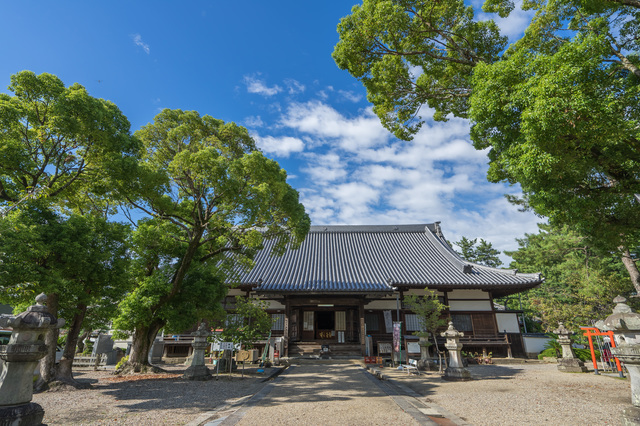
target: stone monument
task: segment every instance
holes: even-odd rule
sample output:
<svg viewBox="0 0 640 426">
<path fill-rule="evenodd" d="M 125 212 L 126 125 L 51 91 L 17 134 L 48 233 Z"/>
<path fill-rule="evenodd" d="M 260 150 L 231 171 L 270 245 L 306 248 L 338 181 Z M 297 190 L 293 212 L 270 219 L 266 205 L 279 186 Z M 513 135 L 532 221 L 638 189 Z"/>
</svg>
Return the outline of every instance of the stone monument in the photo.
<svg viewBox="0 0 640 426">
<path fill-rule="evenodd" d="M 196 331 L 190 334 L 195 337 L 192 343 L 193 353 L 191 364 L 186 370 L 183 376 L 185 379 L 194 380 L 208 380 L 212 378 L 212 376 L 208 368 L 205 364 L 205 350 L 208 344 L 207 339 L 211 333 L 207 329 L 206 325 L 203 321 Z"/>
<path fill-rule="evenodd" d="M 616 304 L 612 314 L 603 321 L 600 321 L 595 324 L 598 329 L 606 331 L 613 330 L 616 347 L 611 349 L 612 355 L 616 357 L 622 362 L 624 362 L 629 373 L 631 384 L 631 398 L 632 406 L 624 409 L 622 415 L 623 424 L 634 425 L 640 424 L 640 315 L 633 312 L 631 308 L 626 304 L 626 300 L 623 296 L 618 296 L 613 300 Z"/>
<path fill-rule="evenodd" d="M 559 359 L 557 367 L 559 371 L 577 373 L 589 371 L 583 362 L 576 357 L 572 345 L 571 335 L 575 333 L 567 329 L 561 321 L 558 328 L 552 332 L 558 335 L 557 341 L 562 346 L 562 358 Z"/>
<path fill-rule="evenodd" d="M 44 416 L 44 409 L 38 404 L 31 402 L 33 394 L 33 379 L 34 371 L 40 359 L 46 355 L 45 334 L 51 329 L 60 327 L 64 325 L 64 320 L 58 320 L 49 312 L 44 304 L 47 298 L 45 294 L 40 294 L 36 299 L 36 304 L 31 306 L 24 312 L 16 316 L 6 315 L 0 316 L 0 326 L 9 327 L 13 329 L 8 345 L 0 345 L 0 357 L 4 362 L 0 376 L 0 425 L 40 425 Z"/>
<path fill-rule="evenodd" d="M 469 370 L 463 366 L 463 362 L 461 356 L 461 350 L 463 345 L 459 342 L 460 337 L 464 337 L 464 333 L 456 330 L 453 325 L 453 321 L 449 321 L 448 329 L 440 335 L 446 338 L 445 348 L 449 351 L 450 359 L 447 367 L 444 373 L 444 379 L 454 381 L 467 381 L 472 379 Z"/>
</svg>

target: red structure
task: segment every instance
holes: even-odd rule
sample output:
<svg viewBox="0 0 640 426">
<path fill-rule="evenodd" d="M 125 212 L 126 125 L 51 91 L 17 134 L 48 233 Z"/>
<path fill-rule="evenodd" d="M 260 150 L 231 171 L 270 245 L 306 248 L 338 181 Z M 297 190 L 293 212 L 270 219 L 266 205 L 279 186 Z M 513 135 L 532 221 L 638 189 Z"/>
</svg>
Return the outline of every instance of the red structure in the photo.
<svg viewBox="0 0 640 426">
<path fill-rule="evenodd" d="M 601 331 L 595 327 L 579 327 L 584 331 L 585 331 L 583 335 L 587 337 L 589 342 L 590 350 L 593 363 L 594 367 L 594 371 L 597 376 L 599 374 L 598 367 L 593 344 L 593 337 L 598 336 L 608 336 L 610 339 L 610 343 L 612 348 L 616 347 L 613 331 Z M 614 357 L 619 375 L 620 377 L 624 377 L 619 359 Z"/>
</svg>

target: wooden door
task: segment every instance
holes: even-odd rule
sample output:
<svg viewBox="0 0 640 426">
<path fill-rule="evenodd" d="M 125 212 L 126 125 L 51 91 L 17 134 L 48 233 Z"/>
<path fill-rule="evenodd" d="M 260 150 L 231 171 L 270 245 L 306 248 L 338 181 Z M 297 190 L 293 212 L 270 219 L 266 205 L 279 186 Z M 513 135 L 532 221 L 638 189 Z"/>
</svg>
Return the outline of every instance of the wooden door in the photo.
<svg viewBox="0 0 640 426">
<path fill-rule="evenodd" d="M 310 341 L 314 340 L 314 329 L 315 331 L 314 322 L 314 311 L 303 311 L 303 317 L 302 336 L 302 340 L 306 341 Z"/>
<path fill-rule="evenodd" d="M 289 327 L 289 336 L 290 340 L 295 342 L 300 340 L 299 327 L 299 309 L 292 309 L 290 314 Z"/>
<path fill-rule="evenodd" d="M 495 318 L 494 314 L 481 314 L 472 314 L 473 332 L 475 336 L 495 336 L 497 332 Z"/>
</svg>

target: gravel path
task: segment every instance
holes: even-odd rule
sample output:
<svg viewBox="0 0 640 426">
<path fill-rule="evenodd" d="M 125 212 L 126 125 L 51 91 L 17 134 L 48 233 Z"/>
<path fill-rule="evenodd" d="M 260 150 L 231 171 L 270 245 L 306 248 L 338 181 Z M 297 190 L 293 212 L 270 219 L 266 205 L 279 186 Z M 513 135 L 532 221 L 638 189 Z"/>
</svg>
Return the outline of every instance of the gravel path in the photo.
<svg viewBox="0 0 640 426">
<path fill-rule="evenodd" d="M 383 374 L 388 375 L 392 381 L 408 387 L 421 395 L 426 403 L 434 403 L 474 425 L 524 425 L 539 424 L 562 425 L 585 425 L 620 424 L 620 414 L 623 408 L 631 406 L 630 379 L 620 379 L 615 375 L 595 375 L 591 373 L 560 373 L 555 364 L 523 364 L 519 365 L 475 365 L 468 368 L 476 380 L 465 382 L 449 382 L 441 379 L 437 372 L 429 372 L 418 377 L 389 368 L 383 369 Z"/>
<path fill-rule="evenodd" d="M 470 372 L 477 379 L 469 382 L 449 382 L 442 380 L 436 371 L 417 376 L 389 368 L 382 369 L 389 381 L 375 382 L 368 378 L 359 365 L 315 363 L 293 366 L 274 386 L 272 382 L 262 382 L 263 376 L 234 374 L 231 379 L 221 377 L 219 381 L 195 382 L 184 380 L 180 376 L 185 367 L 169 367 L 169 374 L 160 378 L 138 380 L 118 378 L 105 371 L 78 370 L 76 378 L 93 384 L 93 390 L 68 390 L 35 394 L 33 400 L 45 408 L 44 423 L 51 425 L 125 425 L 197 424 L 216 417 L 233 416 L 239 402 L 245 403 L 251 396 L 264 389 L 267 395 L 253 406 L 246 406 L 238 424 L 417 424 L 414 405 L 439 409 L 474 425 L 519 425 L 542 424 L 566 425 L 620 424 L 620 410 L 631 405 L 629 381 L 603 375 L 559 373 L 554 364 L 541 364 L 470 366 Z M 386 392 L 381 389 L 390 384 L 408 392 Z M 402 395 L 413 392 L 413 399 Z"/>
<path fill-rule="evenodd" d="M 243 425 L 269 424 L 290 425 L 312 424 L 317 425 L 387 425 L 391 424 L 412 425 L 421 424 L 409 414 L 401 409 L 380 387 L 364 370 L 361 366 L 349 364 L 306 363 L 291 368 L 266 396 L 244 414 L 239 420 L 225 421 L 222 425 L 232 424 Z"/>
<path fill-rule="evenodd" d="M 246 374 L 242 379 L 240 373 L 234 374 L 231 378 L 220 376 L 220 379 L 201 382 L 182 379 L 181 375 L 186 367 L 163 366 L 170 374 L 141 379 L 135 376 L 121 377 L 114 376 L 111 372 L 80 369 L 73 374 L 78 381 L 91 383 L 94 388 L 86 390 L 66 390 L 34 394 L 33 400 L 45 409 L 44 423 L 50 426 L 59 425 L 177 425 L 186 424 L 195 420 L 211 410 L 231 404 L 240 398 L 253 395 L 267 384 L 262 382 L 264 375 L 254 375 Z"/>
</svg>

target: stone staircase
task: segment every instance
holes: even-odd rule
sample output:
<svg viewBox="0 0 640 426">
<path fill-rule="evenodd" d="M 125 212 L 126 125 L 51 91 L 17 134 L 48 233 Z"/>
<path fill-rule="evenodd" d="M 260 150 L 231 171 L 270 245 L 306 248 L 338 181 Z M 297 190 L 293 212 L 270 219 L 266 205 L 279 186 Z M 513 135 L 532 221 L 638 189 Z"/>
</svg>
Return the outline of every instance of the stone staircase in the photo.
<svg viewBox="0 0 640 426">
<path fill-rule="evenodd" d="M 359 358 L 362 356 L 361 351 L 361 346 L 358 344 L 348 344 L 328 343 L 330 351 L 327 353 L 322 353 L 322 343 L 316 342 L 289 342 L 289 358 L 313 358 L 317 359 L 321 357 L 334 359 Z"/>
</svg>

